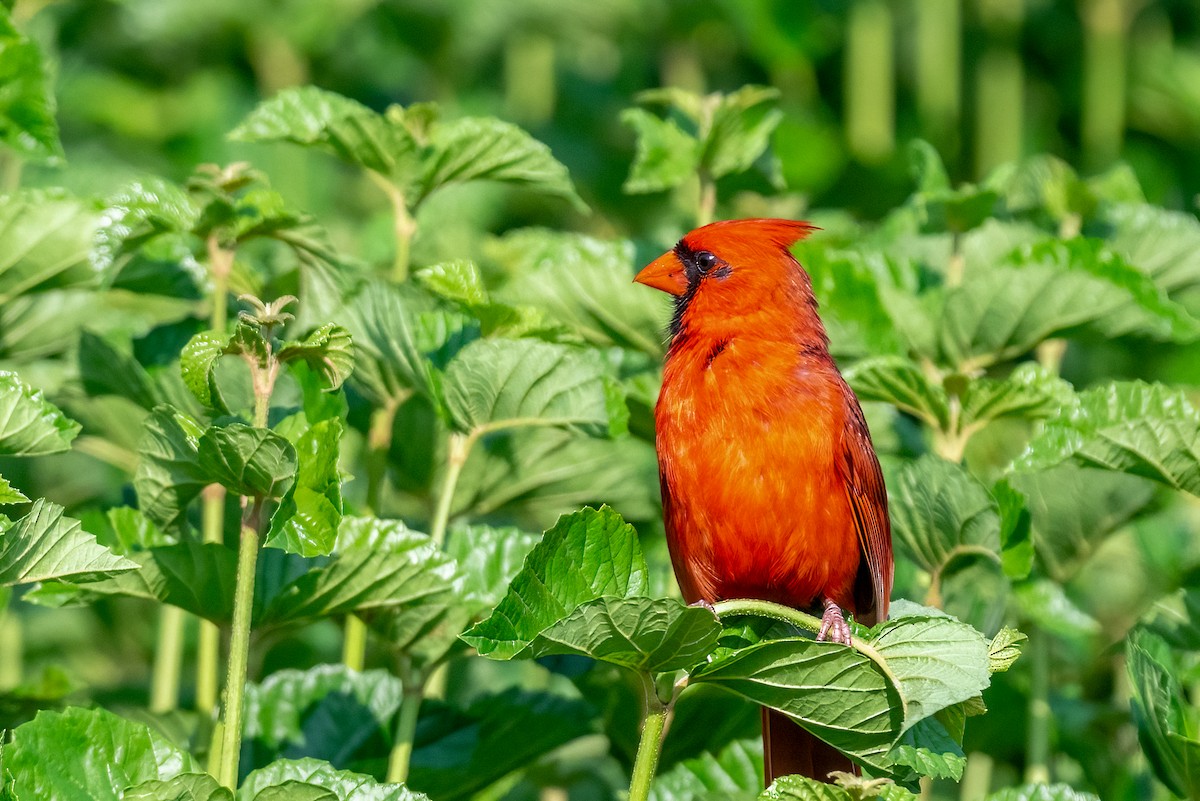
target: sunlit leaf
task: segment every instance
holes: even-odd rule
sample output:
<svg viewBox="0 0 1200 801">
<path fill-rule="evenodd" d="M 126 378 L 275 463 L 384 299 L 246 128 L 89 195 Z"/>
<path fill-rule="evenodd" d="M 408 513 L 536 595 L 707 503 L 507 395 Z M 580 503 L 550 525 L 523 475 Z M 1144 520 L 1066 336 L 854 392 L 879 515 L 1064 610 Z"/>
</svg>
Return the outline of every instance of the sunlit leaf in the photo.
<svg viewBox="0 0 1200 801">
<path fill-rule="evenodd" d="M 669 119 L 662 119 L 642 109 L 628 108 L 621 112 L 621 122 L 633 129 L 636 139 L 636 152 L 622 190 L 629 193 L 647 193 L 661 191 L 682 185 L 695 174 L 699 165 L 701 143 Z"/>
<path fill-rule="evenodd" d="M 69 450 L 72 442 L 80 430 L 79 424 L 65 417 L 59 409 L 44 398 L 43 393 L 23 382 L 15 373 L 0 370 L 0 455 L 28 456 L 49 454 Z"/>
<path fill-rule="evenodd" d="M 513 659 L 540 634 L 568 616 L 579 605 L 604 597 L 631 598 L 646 594 L 647 569 L 636 532 L 611 509 L 603 508 L 599 510 L 587 509 L 562 517 L 528 556 L 522 569 L 513 580 L 506 595 L 487 619 L 468 630 L 462 637 L 483 655 L 498 659 Z"/>
<path fill-rule="evenodd" d="M 919 418 L 932 428 L 945 430 L 949 425 L 949 406 L 946 392 L 940 385 L 930 379 L 918 364 L 905 357 L 897 356 L 885 356 L 877 358 L 870 358 L 857 362 L 845 371 L 845 377 L 861 401 L 883 401 Z"/>
<path fill-rule="evenodd" d="M 1065 784 L 1048 785 L 1044 784 L 1032 784 L 998 791 L 987 796 L 985 801 L 1100 801 L 1099 797 L 1093 794 L 1076 790 Z"/>
<path fill-rule="evenodd" d="M 0 141 L 22 159 L 57 165 L 64 158 L 56 117 L 56 102 L 41 49 L 14 26 L 8 8 L 0 13 L 0 72 L 6 89 L 0 100 Z"/>
<path fill-rule="evenodd" d="M 297 456 L 295 448 L 283 437 L 270 430 L 257 428 L 240 423 L 233 423 L 223 426 L 213 426 L 203 432 L 197 443 L 197 458 L 200 468 L 215 480 L 236 494 L 257 498 L 275 497 L 288 488 L 297 471 Z"/>
<path fill-rule="evenodd" d="M 47 801 L 121 801 L 125 788 L 151 780 L 167 780 L 183 773 L 194 773 L 199 770 L 192 757 L 143 724 L 127 720 L 103 709 L 69 708 L 62 712 L 41 711 L 33 721 L 13 729 L 11 742 L 4 747 L 4 767 L 13 777 L 12 791 L 16 798 L 43 799 Z"/>
<path fill-rule="evenodd" d="M 704 139 L 701 161 L 706 170 L 715 178 L 747 170 L 767 151 L 771 135 L 784 116 L 775 106 L 781 92 L 773 87 L 747 85 L 729 94 L 720 96 L 712 112 L 711 121 Z M 771 169 L 777 183 L 778 166 Z"/>
<path fill-rule="evenodd" d="M 175 530 L 183 523 L 188 505 L 212 479 L 199 462 L 198 445 L 203 428 L 188 416 L 169 407 L 162 406 L 155 409 L 145 421 L 145 430 L 139 448 L 140 459 L 133 482 L 141 511 L 165 530 Z"/>
<path fill-rule="evenodd" d="M 1047 421 L 1014 466 L 1018 471 L 1043 470 L 1065 462 L 1138 475 L 1193 494 L 1200 494 L 1200 414 L 1182 391 L 1161 385 L 1138 382 L 1115 382 L 1080 393 L 1078 401 Z"/>
<path fill-rule="evenodd" d="M 312 785 L 329 791 L 335 801 L 429 801 L 426 795 L 407 789 L 403 784 L 381 784 L 369 775 L 336 770 L 329 763 L 315 759 L 305 758 L 301 759 L 280 759 L 263 768 L 251 772 L 244 780 L 238 791 L 238 801 L 252 801 L 263 796 L 269 789 L 292 783 Z M 280 793 L 273 796 L 272 801 L 284 801 L 295 796 L 287 793 Z M 314 796 L 304 795 L 305 801 L 312 801 Z M 308 790 L 294 787 L 290 789 L 304 792 Z"/>
<path fill-rule="evenodd" d="M 102 547 L 93 535 L 82 530 L 80 521 L 63 516 L 64 508 L 39 498 L 27 514 L 0 534 L 0 585 L 22 584 L 57 579 L 75 582 L 85 582 L 136 569 L 138 565 Z"/>
<path fill-rule="evenodd" d="M 718 754 L 704 753 L 697 757 L 683 761 L 658 776 L 652 785 L 649 798 L 653 801 L 729 801 L 755 798 L 762 781 L 763 760 L 760 740 L 741 740 L 732 742 Z"/>
<path fill-rule="evenodd" d="M 1191 710 L 1186 707 L 1179 681 L 1172 671 L 1171 659 L 1165 641 L 1149 631 L 1133 630 L 1126 643 L 1127 668 L 1131 684 L 1134 716 L 1138 726 L 1139 739 L 1159 779 L 1179 797 L 1194 797 L 1200 794 L 1200 740 L 1196 736 Z"/>
<path fill-rule="evenodd" d="M 512 527 L 495 527 L 482 525 L 452 527 L 446 539 L 445 552 L 459 565 L 458 590 L 466 600 L 478 603 L 485 608 L 490 608 L 497 604 L 507 591 L 508 585 L 521 568 L 526 557 L 540 540 L 540 536 Z"/>
<path fill-rule="evenodd" d="M 921 776 L 960 780 L 966 763 L 966 758 L 961 747 L 936 718 L 929 717 L 922 720 L 906 731 L 900 742 L 889 753 L 889 758 L 896 764 L 910 768 Z"/>
<path fill-rule="evenodd" d="M 993 638 L 989 646 L 989 672 L 994 673 L 1007 671 L 1019 657 L 1028 637 L 1016 629 L 1005 627 Z"/>
<path fill-rule="evenodd" d="M 323 376 L 328 388 L 332 390 L 339 388 L 353 370 L 354 363 L 351 336 L 345 328 L 331 323 L 322 326 L 311 333 L 302 341 L 285 343 L 275 355 L 279 361 L 303 360 Z"/>
<path fill-rule="evenodd" d="M 342 514 L 341 478 L 338 463 L 342 426 L 340 419 L 332 418 L 315 423 L 295 443 L 297 463 L 295 481 L 284 495 L 271 520 L 271 525 L 265 544 L 305 556 L 327 555 L 334 546 Z"/>
<path fill-rule="evenodd" d="M 184 773 L 167 780 L 152 780 L 140 783 L 124 792 L 122 796 L 123 801 L 233 801 L 233 793 L 220 785 L 212 776 L 206 773 Z"/>
<path fill-rule="evenodd" d="M 0 475 L 0 503 L 5 505 L 10 504 L 23 503 L 29 500 L 21 491 L 15 488 L 4 478 Z"/>
</svg>

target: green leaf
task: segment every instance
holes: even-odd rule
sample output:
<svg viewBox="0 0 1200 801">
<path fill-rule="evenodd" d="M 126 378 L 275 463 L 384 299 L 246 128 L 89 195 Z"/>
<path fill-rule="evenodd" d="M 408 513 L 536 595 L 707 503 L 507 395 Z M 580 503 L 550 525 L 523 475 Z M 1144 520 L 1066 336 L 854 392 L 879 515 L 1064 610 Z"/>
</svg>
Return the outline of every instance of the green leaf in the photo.
<svg viewBox="0 0 1200 801">
<path fill-rule="evenodd" d="M 886 356 L 861 360 L 845 370 L 845 377 L 861 401 L 881 401 L 889 403 L 901 410 L 917 417 L 936 430 L 946 430 L 950 425 L 949 404 L 946 392 L 941 386 L 933 382 L 916 363 L 906 357 L 896 356 Z"/>
<path fill-rule="evenodd" d="M 568 174 L 567 168 L 554 158 L 549 148 L 518 127 L 494 118 L 463 118 L 452 122 L 435 125 L 430 134 L 430 153 L 424 160 L 425 172 L 420 193 L 411 203 L 416 205 L 433 192 L 450 184 L 481 180 L 495 181 L 523 186 L 541 193 L 565 198 L 583 212 L 587 208 L 575 191 Z"/>
<path fill-rule="evenodd" d="M 40 711 L 35 719 L 13 730 L 11 743 L 4 747 L 4 769 L 13 776 L 12 793 L 16 798 L 46 801 L 120 801 L 126 788 L 151 780 L 167 780 L 183 773 L 195 773 L 198 769 L 192 758 L 143 724 L 133 722 L 101 709 L 69 708 L 62 712 Z"/>
<path fill-rule="evenodd" d="M 958 465 L 930 454 L 905 464 L 897 478 L 892 481 L 890 509 L 894 536 L 924 570 L 937 575 L 955 558 L 961 555 L 980 555 L 1000 563 L 1000 518 L 996 502 L 985 487 Z"/>
<path fill-rule="evenodd" d="M 0 475 L 0 505 L 23 503 L 30 501 L 21 491 L 15 488 L 4 478 Z"/>
<path fill-rule="evenodd" d="M 410 766 L 410 784 L 429 793 L 432 798 L 464 801 L 508 774 L 531 766 L 556 749 L 594 731 L 593 710 L 585 702 L 546 692 L 523 692 L 513 688 L 500 693 L 479 695 L 466 710 L 456 710 L 441 704 L 423 703 Z"/>
<path fill-rule="evenodd" d="M 354 362 L 351 337 L 348 331 L 342 327 L 331 323 L 322 326 L 311 333 L 303 341 L 285 343 L 276 354 L 277 361 L 303 360 L 322 375 L 329 390 L 335 390 L 340 387 L 353 370 Z"/>
<path fill-rule="evenodd" d="M 630 241 L 606 241 L 582 235 L 538 229 L 523 229 L 507 234 L 491 247 L 490 255 L 504 266 L 512 279 L 496 293 L 498 298 L 513 304 L 528 304 L 545 311 L 554 319 L 568 326 L 589 342 L 602 346 L 614 345 L 659 357 L 664 349 L 662 333 L 669 317 L 668 305 L 663 297 L 633 283 L 635 251 Z"/>
<path fill-rule="evenodd" d="M 230 413 L 216 380 L 215 370 L 218 360 L 226 353 L 231 337 L 212 332 L 200 332 L 189 341 L 182 351 L 180 357 L 180 368 L 184 383 L 204 408 L 215 410 L 218 414 L 226 415 Z"/>
<path fill-rule="evenodd" d="M 556 654 L 576 654 L 639 671 L 654 673 L 666 672 L 693 667 L 712 651 L 721 632 L 721 625 L 710 610 L 699 607 L 690 607 L 675 599 L 602 597 L 579 605 L 566 616 L 541 632 L 515 658 L 536 658 Z"/>
<path fill-rule="evenodd" d="M 962 396 L 959 423 L 961 429 L 969 430 L 981 427 L 992 420 L 1008 417 L 1016 417 L 1029 420 L 1040 419 L 1051 416 L 1074 400 L 1074 391 L 1071 385 L 1037 363 L 1027 362 L 1019 365 L 1004 379 L 978 378 L 970 380 Z"/>
<path fill-rule="evenodd" d="M 484 655 L 497 659 L 513 659 L 543 632 L 565 618 L 579 605 L 607 596 L 630 598 L 645 595 L 647 588 L 647 568 L 636 533 L 614 510 L 603 507 L 599 510 L 587 509 L 562 517 L 527 557 L 524 566 L 511 583 L 508 592 L 488 618 L 467 631 L 462 638 Z"/>
<path fill-rule="evenodd" d="M 961 745 L 953 739 L 944 726 L 935 718 L 924 718 L 906 732 L 901 741 L 889 753 L 889 757 L 895 764 L 911 768 L 919 775 L 935 778 L 948 778 L 957 781 L 961 780 L 966 761 Z"/>
<path fill-rule="evenodd" d="M 1132 704 L 1140 741 L 1158 778 L 1176 795 L 1182 798 L 1196 797 L 1200 792 L 1200 739 L 1196 735 L 1193 711 L 1186 706 L 1182 689 L 1172 669 L 1171 658 L 1166 642 L 1155 634 L 1143 629 L 1135 629 L 1129 636 L 1126 643 L 1127 669 L 1132 687 Z"/>
<path fill-rule="evenodd" d="M 903 352 L 889 304 L 885 303 L 881 294 L 881 285 L 891 286 L 891 272 L 899 269 L 887 255 L 847 250 L 836 250 L 821 242 L 801 242 L 792 250 L 810 276 L 814 293 L 820 304 L 821 316 L 829 335 L 831 352 L 840 359 L 859 359 Z"/>
<path fill-rule="evenodd" d="M 265 625 L 401 606 L 443 601 L 454 581 L 456 566 L 423 534 L 408 530 L 400 521 L 346 517 L 342 521 L 331 561 L 308 571 L 286 585 L 270 600 L 258 622 Z"/>
<path fill-rule="evenodd" d="M 332 791 L 317 785 L 293 780 L 286 780 L 279 784 L 263 788 L 255 797 L 254 801 L 338 801 L 338 795 Z"/>
<path fill-rule="evenodd" d="M 44 455 L 69 450 L 71 443 L 80 431 L 80 425 L 69 419 L 55 406 L 45 399 L 43 393 L 24 383 L 15 373 L 0 370 L 0 455 L 21 456 Z"/>
<path fill-rule="evenodd" d="M 633 194 L 658 192 L 682 185 L 696 173 L 699 167 L 701 143 L 694 137 L 684 131 L 672 120 L 660 118 L 642 109 L 628 108 L 621 112 L 621 122 L 633 129 L 636 139 L 636 149 L 629 173 L 622 188 L 625 192 Z"/>
<path fill-rule="evenodd" d="M 763 760 L 760 740 L 756 739 L 752 741 L 738 740 L 731 743 L 718 754 L 704 753 L 697 757 L 680 762 L 657 777 L 651 786 L 650 801 L 730 801 L 743 798 L 754 798 L 762 782 Z"/>
<path fill-rule="evenodd" d="M 125 398 L 146 409 L 150 409 L 166 400 L 158 390 L 148 372 L 130 353 L 123 351 L 104 339 L 85 330 L 80 337 L 78 360 L 81 381 L 86 392 L 92 396 L 114 395 Z"/>
<path fill-rule="evenodd" d="M 1064 784 L 1047 785 L 1043 784 L 1029 784 L 1014 788 L 1010 788 L 988 795 L 985 801 L 1101 801 L 1097 795 L 1076 790 Z"/>
<path fill-rule="evenodd" d="M 271 527 L 265 544 L 308 557 L 329 554 L 336 540 L 342 513 L 341 478 L 338 465 L 342 423 L 337 417 L 316 423 L 301 436 L 295 444 L 297 457 L 296 480 L 283 497 L 271 520 Z"/>
<path fill-rule="evenodd" d="M 136 569 L 138 565 L 102 547 L 92 535 L 82 530 L 80 521 L 63 516 L 64 508 L 39 498 L 33 505 L 28 514 L 0 534 L 0 585 L 22 584 L 57 579 L 75 582 L 85 582 Z"/>
<path fill-rule="evenodd" d="M 572 427 L 597 436 L 623 434 L 629 414 L 619 384 L 610 376 L 600 355 L 593 351 L 531 340 L 509 340 L 489 339 L 476 341 L 465 347 L 447 368 L 445 380 L 445 399 L 453 424 L 463 432 L 485 432 L 532 426 Z"/>
<path fill-rule="evenodd" d="M 1138 382 L 1115 382 L 1080 393 L 1077 402 L 1047 421 L 1014 464 L 1016 471 L 1044 470 L 1070 460 L 1074 464 L 1133 474 L 1158 481 L 1175 489 L 1200 495 L 1200 414 L 1182 391 L 1161 385 Z"/>
<path fill-rule="evenodd" d="M 769 148 L 770 136 L 783 118 L 782 112 L 774 107 L 780 95 L 779 90 L 772 87 L 747 85 L 729 94 L 721 95 L 712 112 L 711 123 L 706 132 L 701 160 L 705 169 L 715 178 L 748 170 Z"/>
<path fill-rule="evenodd" d="M 296 782 L 322 788 L 330 792 L 336 801 L 428 801 L 428 796 L 407 789 L 403 784 L 380 784 L 368 775 L 336 770 L 324 760 L 306 759 L 281 759 L 263 768 L 251 772 L 244 780 L 238 791 L 237 797 L 239 801 L 252 801 L 259 798 L 269 789 Z M 293 797 L 289 794 L 279 793 L 266 796 L 273 801 L 284 801 Z M 293 787 L 306 800 L 324 797 L 310 795 L 308 789 Z"/>
<path fill-rule="evenodd" d="M 384 743 L 391 739 L 392 719 L 399 709 L 403 698 L 401 681 L 382 669 L 359 673 L 340 665 L 322 665 L 304 671 L 288 669 L 273 673 L 260 683 L 247 685 L 245 700 L 245 738 L 253 757 L 250 764 L 262 766 L 282 756 L 318 758 L 336 765 L 347 765 L 372 742 Z"/>
<path fill-rule="evenodd" d="M 84 202 L 58 190 L 23 190 L 0 197 L 0 303 L 8 304 L 23 294 L 59 289 L 96 287 L 108 273 L 98 271 L 89 260 L 100 216 L 94 204 Z M 0 50 L 0 62 L 5 57 Z"/>
<path fill-rule="evenodd" d="M 1200 284 L 1200 223 L 1193 214 L 1169 210 L 1148 204 L 1114 204 L 1108 208 L 1103 216 L 1109 246 L 1142 272 L 1151 277 L 1158 286 L 1171 293 Z"/>
<path fill-rule="evenodd" d="M 329 152 L 345 162 L 381 173 L 401 183 L 410 181 L 419 161 L 419 146 L 405 128 L 390 121 L 384 116 L 349 98 L 312 86 L 284 89 L 271 99 L 260 104 L 228 135 L 231 139 L 248 142 L 264 142 L 285 141 Z"/>
<path fill-rule="evenodd" d="M 159 406 L 144 421 L 145 430 L 138 449 L 140 458 L 133 482 L 141 511 L 164 530 L 175 531 L 184 523 L 188 505 L 212 479 L 199 462 L 198 444 L 203 430 L 198 423 L 186 415 L 166 406 Z"/>
<path fill-rule="evenodd" d="M 225 426 L 213 426 L 204 431 L 197 444 L 197 457 L 200 466 L 208 475 L 234 493 L 251 498 L 268 498 L 277 496 L 289 488 L 297 470 L 297 453 L 291 443 L 275 432 L 239 423 L 233 423 Z"/>
<path fill-rule="evenodd" d="M 440 297 L 471 307 L 481 306 L 488 303 L 488 292 L 479 269 L 474 262 L 466 260 L 458 260 L 436 264 L 418 271 L 413 275 L 428 291 Z"/>
<path fill-rule="evenodd" d="M 445 553 L 456 562 L 459 568 L 457 591 L 467 600 L 487 609 L 494 607 L 505 596 L 509 584 L 520 570 L 525 559 L 542 537 L 513 527 L 494 527 L 482 525 L 452 527 L 445 542 Z"/>
<path fill-rule="evenodd" d="M 992 640 L 989 647 L 989 673 L 1006 672 L 1019 657 L 1024 644 L 1028 641 L 1028 637 L 1018 630 L 1008 627 L 1003 627 Z"/>
<path fill-rule="evenodd" d="M 861 798 L 880 798 L 886 801 L 915 801 L 916 796 L 900 788 L 875 780 L 856 780 L 854 791 L 798 775 L 783 776 L 757 797 L 758 801 L 856 801 Z M 859 785 L 873 787 L 871 791 L 858 790 Z"/>
<path fill-rule="evenodd" d="M 185 235 L 197 225 L 199 211 L 189 194 L 180 186 L 158 177 L 148 177 L 133 181 L 105 200 L 104 215 L 96 231 L 93 258 L 100 267 L 106 269 L 114 265 L 124 256 L 138 250 L 162 234 Z"/>
<path fill-rule="evenodd" d="M 212 776 L 206 773 L 184 773 L 167 780 L 152 780 L 141 783 L 125 791 L 122 796 L 123 801 L 233 801 L 233 793 L 226 788 L 220 786 Z"/>
<path fill-rule="evenodd" d="M 7 10 L 0 13 L 0 77 L 6 89 L 0 101 L 0 141 L 21 159 L 54 165 L 60 163 L 64 157 L 55 114 L 55 100 L 41 51 L 36 44 L 16 29 Z"/>
</svg>

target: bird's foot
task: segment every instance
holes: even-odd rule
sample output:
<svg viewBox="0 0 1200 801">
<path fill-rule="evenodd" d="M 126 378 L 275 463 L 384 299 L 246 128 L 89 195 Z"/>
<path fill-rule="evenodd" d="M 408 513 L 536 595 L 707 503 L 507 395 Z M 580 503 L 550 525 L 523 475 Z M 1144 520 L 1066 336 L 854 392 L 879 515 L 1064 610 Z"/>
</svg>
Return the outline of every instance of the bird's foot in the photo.
<svg viewBox="0 0 1200 801">
<path fill-rule="evenodd" d="M 701 599 L 689 604 L 690 607 L 697 607 L 706 609 L 714 614 L 714 616 L 718 616 L 714 605 L 707 600 Z"/>
<path fill-rule="evenodd" d="M 824 609 L 821 626 L 817 637 L 818 641 L 838 642 L 848 646 L 851 645 L 851 632 L 840 608 L 833 600 L 826 598 L 824 602 Z"/>
</svg>

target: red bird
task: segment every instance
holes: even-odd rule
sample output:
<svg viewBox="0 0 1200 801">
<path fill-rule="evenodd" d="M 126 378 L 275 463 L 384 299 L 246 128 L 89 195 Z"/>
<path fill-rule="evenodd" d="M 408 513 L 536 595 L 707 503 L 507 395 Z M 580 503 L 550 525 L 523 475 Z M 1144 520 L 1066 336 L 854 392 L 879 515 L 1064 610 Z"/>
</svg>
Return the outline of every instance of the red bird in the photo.
<svg viewBox="0 0 1200 801">
<path fill-rule="evenodd" d="M 813 229 L 807 223 L 769 218 L 712 223 L 688 233 L 674 248 L 645 267 L 634 280 L 673 295 L 675 307 L 661 393 L 656 408 L 656 434 L 666 534 L 677 580 L 688 603 L 750 597 L 799 608 L 823 610 L 819 638 L 850 644 L 850 635 L 842 609 L 867 625 L 886 618 L 894 571 L 885 485 L 860 405 L 834 364 L 809 277 L 788 249 Z M 778 712 L 762 710 L 766 781 L 794 772 L 825 781 L 830 770 L 854 770 L 849 760 Z"/>
</svg>

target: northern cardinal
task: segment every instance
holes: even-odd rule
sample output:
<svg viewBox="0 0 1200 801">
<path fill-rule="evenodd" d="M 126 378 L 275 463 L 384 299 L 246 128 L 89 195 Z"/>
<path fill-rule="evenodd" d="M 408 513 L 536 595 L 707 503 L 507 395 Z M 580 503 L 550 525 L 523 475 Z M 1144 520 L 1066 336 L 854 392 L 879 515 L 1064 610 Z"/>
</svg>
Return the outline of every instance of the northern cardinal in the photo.
<svg viewBox="0 0 1200 801">
<path fill-rule="evenodd" d="M 851 643 L 842 609 L 867 625 L 886 618 L 894 571 L 885 485 L 860 405 L 832 359 L 809 277 L 789 249 L 813 229 L 808 223 L 769 218 L 715 222 L 693 231 L 636 275 L 635 281 L 673 295 L 674 308 L 662 387 L 655 411 L 657 448 L 667 541 L 678 582 L 687 602 L 713 602 L 735 598 L 765 599 L 801 609 L 821 609 L 820 639 Z M 766 783 L 796 772 L 825 782 L 831 770 L 855 771 L 848 759 L 780 713 L 763 708 Z"/>
</svg>

